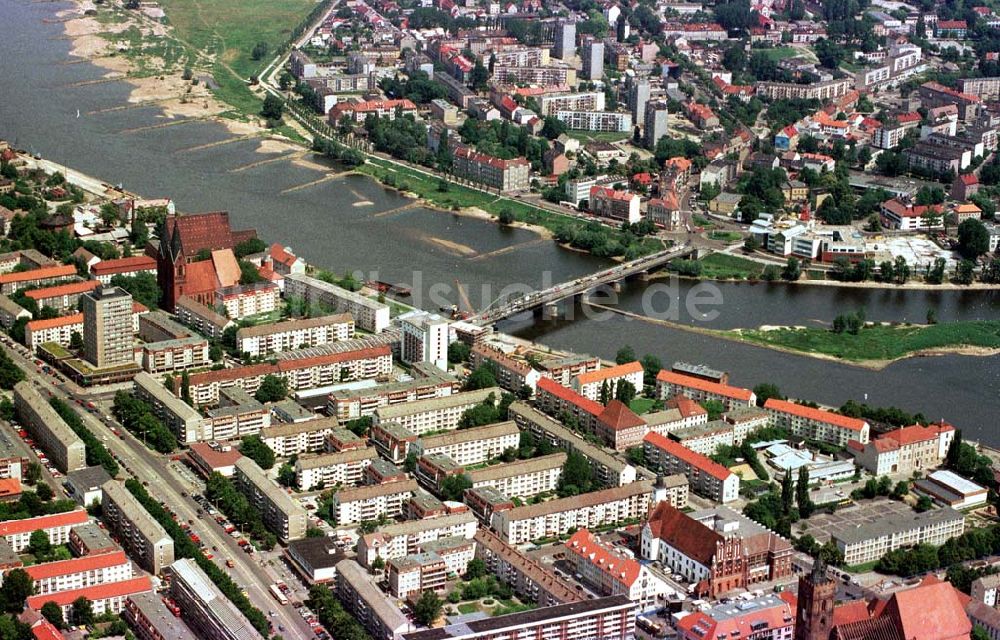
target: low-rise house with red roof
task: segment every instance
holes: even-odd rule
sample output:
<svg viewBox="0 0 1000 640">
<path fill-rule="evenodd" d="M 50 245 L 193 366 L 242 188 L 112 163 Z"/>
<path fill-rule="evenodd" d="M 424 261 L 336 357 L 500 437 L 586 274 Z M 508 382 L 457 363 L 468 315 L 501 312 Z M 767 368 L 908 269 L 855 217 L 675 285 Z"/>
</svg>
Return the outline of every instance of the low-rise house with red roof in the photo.
<svg viewBox="0 0 1000 640">
<path fill-rule="evenodd" d="M 925 229 L 941 228 L 943 224 L 944 209 L 943 205 L 916 205 L 912 203 L 904 203 L 894 198 L 882 203 L 880 212 L 882 224 L 887 228 L 908 231 L 914 231 Z"/>
<path fill-rule="evenodd" d="M 657 375 L 656 384 L 657 397 L 663 400 L 667 400 L 676 396 L 684 396 L 700 403 L 709 400 L 720 401 L 728 412 L 741 407 L 750 407 L 755 405 L 756 397 L 751 390 L 713 382 L 700 378 L 665 370 L 661 370 Z"/>
<path fill-rule="evenodd" d="M 694 102 L 691 102 L 686 106 L 687 116 L 689 120 L 701 129 L 708 129 L 720 126 L 720 121 L 718 117 L 709 106 Z"/>
<path fill-rule="evenodd" d="M 647 466 L 658 473 L 667 474 L 682 474 L 687 477 L 691 490 L 698 494 L 721 503 L 726 503 L 738 499 L 739 493 L 740 478 L 733 472 L 704 455 L 691 450 L 679 443 L 665 436 L 655 432 L 648 432 L 643 440 L 643 449 Z"/>
<path fill-rule="evenodd" d="M 609 398 L 613 398 L 618 385 L 623 382 L 629 382 L 637 392 L 642 392 L 644 377 L 644 371 L 640 362 L 634 361 L 611 367 L 602 368 L 592 372 L 581 373 L 572 380 L 573 389 L 590 400 L 599 400 L 602 394 L 602 389 L 606 388 Z"/>
<path fill-rule="evenodd" d="M 157 273 L 157 263 L 155 259 L 145 255 L 139 255 L 117 259 L 104 260 L 90 267 L 90 276 L 103 284 L 110 284 L 112 278 L 116 275 L 131 277 L 143 273 L 149 273 L 155 277 Z"/>
<path fill-rule="evenodd" d="M 793 548 L 787 540 L 733 510 L 723 506 L 686 513 L 666 503 L 659 503 L 642 529 L 640 546 L 642 558 L 662 562 L 665 567 L 679 574 L 687 582 L 695 583 L 695 594 L 714 598 L 737 589 L 751 589 L 752 585 L 780 579 L 791 575 Z"/>
<path fill-rule="evenodd" d="M 770 397 L 764 405 L 764 409 L 770 413 L 772 426 L 785 428 L 793 435 L 809 440 L 825 442 L 839 446 L 846 447 L 851 440 L 864 444 L 868 443 L 870 428 L 867 421 L 842 415 L 834 412 L 805 406 L 789 401 Z"/>
<path fill-rule="evenodd" d="M 664 597 L 674 591 L 646 566 L 639 563 L 631 554 L 626 555 L 584 528 L 577 531 L 565 544 L 567 554 L 577 573 L 585 582 L 594 587 L 600 596 L 624 595 L 639 605 L 643 611 L 661 604 Z"/>
<path fill-rule="evenodd" d="M 48 602 L 53 602 L 61 608 L 64 616 L 68 618 L 72 613 L 74 601 L 81 597 L 85 598 L 90 601 L 94 615 L 100 616 L 106 613 L 119 614 L 125 607 L 126 600 L 133 595 L 152 591 L 152 585 L 149 575 L 122 581 L 103 584 L 51 594 L 30 596 L 27 600 L 26 605 L 33 609 L 39 609 Z"/>
<path fill-rule="evenodd" d="M 863 444 L 855 440 L 848 443 L 849 452 L 854 455 L 856 463 L 867 471 L 876 475 L 899 474 L 910 474 L 915 471 L 923 471 L 939 466 L 945 458 L 955 436 L 955 427 L 942 421 L 925 426 L 918 424 L 897 429 L 883 434 Z"/>
<path fill-rule="evenodd" d="M 340 102 L 331 109 L 329 115 L 329 121 L 333 126 L 337 126 L 344 115 L 358 123 L 363 123 L 368 115 L 394 120 L 399 115 L 411 115 L 415 117 L 417 113 L 416 105 L 408 99 L 400 99 L 396 100 L 379 100 L 348 102 Z"/>
</svg>

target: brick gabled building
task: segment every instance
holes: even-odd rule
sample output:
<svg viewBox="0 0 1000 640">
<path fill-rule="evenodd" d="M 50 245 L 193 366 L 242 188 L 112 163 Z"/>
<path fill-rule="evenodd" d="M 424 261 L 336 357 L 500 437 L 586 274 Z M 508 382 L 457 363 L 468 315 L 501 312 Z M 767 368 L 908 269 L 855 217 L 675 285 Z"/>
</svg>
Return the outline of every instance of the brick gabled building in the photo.
<svg viewBox="0 0 1000 640">
<path fill-rule="evenodd" d="M 163 235 L 158 246 L 152 250 L 156 252 L 158 282 L 163 296 L 163 308 L 172 311 L 179 297 L 186 295 L 203 304 L 211 306 L 214 302 L 214 293 L 218 285 L 214 260 L 198 260 L 199 253 L 233 249 L 242 242 L 256 237 L 256 230 L 235 231 L 231 228 L 228 211 L 168 217 L 165 222 Z"/>
</svg>

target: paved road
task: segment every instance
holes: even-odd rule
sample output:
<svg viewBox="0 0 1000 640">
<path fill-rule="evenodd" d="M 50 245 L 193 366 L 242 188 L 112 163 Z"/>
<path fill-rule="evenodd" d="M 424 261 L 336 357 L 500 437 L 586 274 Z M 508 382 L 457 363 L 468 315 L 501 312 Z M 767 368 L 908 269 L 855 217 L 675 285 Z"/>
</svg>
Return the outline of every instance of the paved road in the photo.
<svg viewBox="0 0 1000 640">
<path fill-rule="evenodd" d="M 197 504 L 191 497 L 189 484 L 167 466 L 170 460 L 151 451 L 121 427 L 117 428 L 123 437 L 116 437 L 108 426 L 86 411 L 78 411 L 86 426 L 117 458 L 124 474 L 142 481 L 152 495 L 174 510 L 179 522 L 193 521 L 192 529 L 205 543 L 207 549 L 218 548 L 218 552 L 212 551 L 218 564 L 240 585 L 246 590 L 252 603 L 266 614 L 270 611 L 276 612 L 276 617 L 270 617 L 277 631 L 279 625 L 283 626 L 288 637 L 311 638 L 315 634 L 291 606 L 280 606 L 268 592 L 267 587 L 273 580 L 254 558 L 242 552 L 238 545 L 211 519 L 198 519 Z M 50 394 L 60 397 L 71 404 L 75 404 L 75 398 L 64 390 L 64 385 L 54 386 L 49 380 L 34 373 L 35 364 L 13 349 L 4 347 L 13 360 L 24 368 L 39 387 Z M 224 568 L 225 557 L 232 557 L 235 568 Z"/>
</svg>

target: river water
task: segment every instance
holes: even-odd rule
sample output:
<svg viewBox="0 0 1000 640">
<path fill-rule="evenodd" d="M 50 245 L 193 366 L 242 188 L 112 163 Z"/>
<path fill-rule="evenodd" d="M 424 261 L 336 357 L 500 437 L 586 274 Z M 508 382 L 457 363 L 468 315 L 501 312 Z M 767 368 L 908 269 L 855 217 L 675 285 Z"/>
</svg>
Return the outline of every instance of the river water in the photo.
<svg viewBox="0 0 1000 640">
<path fill-rule="evenodd" d="M 156 108 L 113 109 L 127 104 L 130 87 L 123 82 L 77 85 L 101 77 L 104 71 L 89 64 L 65 64 L 70 45 L 58 23 L 44 23 L 67 4 L 21 0 L 0 1 L 0 136 L 73 168 L 150 197 L 171 197 L 181 212 L 228 210 L 236 228 L 254 227 L 266 241 L 280 241 L 310 262 L 340 272 L 359 269 L 367 277 L 412 285 L 416 302 L 429 309 L 461 301 L 454 283 L 458 278 L 474 307 L 481 308 L 507 291 L 546 286 L 600 269 L 606 262 L 561 248 L 528 230 L 501 228 L 491 222 L 424 209 L 364 178 L 348 177 L 303 187 L 323 176 L 317 169 L 282 161 L 246 167 L 274 156 L 259 154 L 257 141 L 245 140 L 204 148 L 206 144 L 236 137 L 215 123 L 193 122 L 155 129 L 150 126 L 168 122 Z M 618 315 L 582 320 L 584 309 L 575 308 L 573 321 L 509 320 L 500 324 L 501 330 L 557 347 L 611 358 L 622 344 L 629 344 L 640 354 L 653 353 L 667 363 L 676 360 L 700 362 L 731 372 L 732 383 L 747 386 L 765 381 L 777 383 L 786 394 L 837 405 L 851 398 L 923 412 L 930 418 L 944 418 L 965 429 L 968 436 L 1000 445 L 1000 358 L 943 357 L 908 359 L 879 372 L 737 344 Z M 718 328 L 828 323 L 836 314 L 864 307 L 870 320 L 924 322 L 928 308 L 936 309 L 939 320 L 1000 318 L 1000 296 L 995 292 L 939 292 L 853 289 L 775 284 L 628 282 L 617 296 L 618 308 L 647 315 L 651 304 L 666 319 Z M 722 304 L 688 309 L 693 294 L 716 297 Z M 671 295 L 679 300 L 676 314 L 666 309 Z"/>
</svg>

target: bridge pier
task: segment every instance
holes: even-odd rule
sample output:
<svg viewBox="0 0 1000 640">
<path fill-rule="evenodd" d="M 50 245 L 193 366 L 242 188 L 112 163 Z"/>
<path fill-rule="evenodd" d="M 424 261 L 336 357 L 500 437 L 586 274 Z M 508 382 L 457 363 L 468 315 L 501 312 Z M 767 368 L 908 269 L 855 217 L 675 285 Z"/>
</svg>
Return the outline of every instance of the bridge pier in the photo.
<svg viewBox="0 0 1000 640">
<path fill-rule="evenodd" d="M 556 303 L 547 303 L 542 306 L 542 315 L 543 319 L 548 320 L 552 320 L 557 319 L 559 315 L 558 306 Z"/>
<path fill-rule="evenodd" d="M 609 283 L 611 288 L 614 292 L 620 292 L 622 288 L 622 281 L 620 280 L 615 280 Z"/>
<path fill-rule="evenodd" d="M 647 282 L 651 279 L 650 276 L 649 269 L 638 272 L 636 275 L 639 281 L 643 282 Z"/>
</svg>

